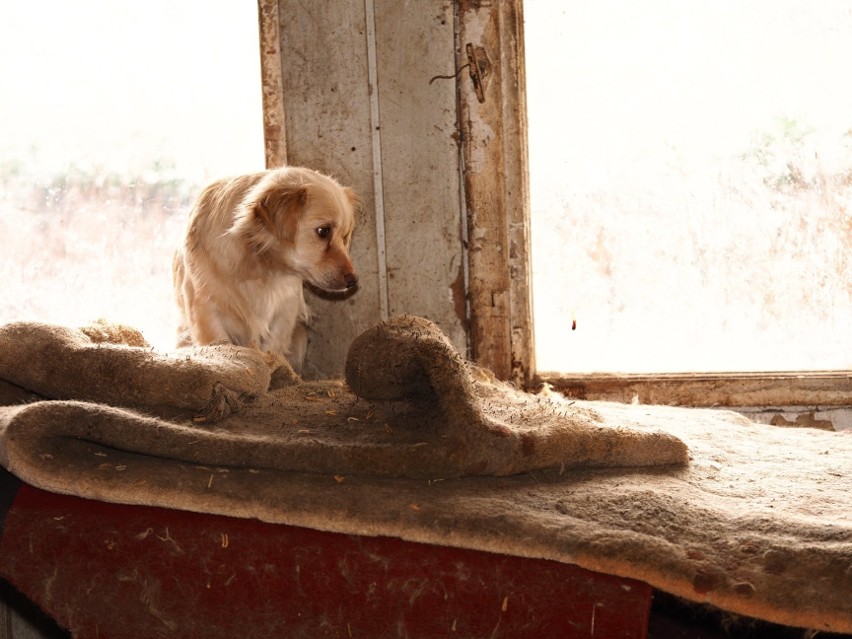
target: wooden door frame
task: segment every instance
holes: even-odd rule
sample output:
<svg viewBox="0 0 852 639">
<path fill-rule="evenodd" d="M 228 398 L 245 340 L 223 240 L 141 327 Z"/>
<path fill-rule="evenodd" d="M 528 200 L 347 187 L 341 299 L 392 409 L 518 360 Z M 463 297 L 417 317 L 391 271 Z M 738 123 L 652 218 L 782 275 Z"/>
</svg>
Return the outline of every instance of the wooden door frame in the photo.
<svg viewBox="0 0 852 639">
<path fill-rule="evenodd" d="M 468 339 L 472 358 L 501 377 L 527 389 L 547 383 L 568 395 L 584 399 L 701 406 L 752 407 L 757 406 L 852 407 L 852 371 L 827 371 L 775 373 L 606 374 L 576 375 L 536 371 L 532 309 L 529 187 L 523 17 L 523 0 L 491 2 L 480 0 L 455 0 L 458 133 L 462 181 L 463 237 L 466 265 L 465 290 Z M 287 162 L 281 70 L 279 0 L 258 0 L 266 155 L 267 167 L 279 166 Z"/>
<path fill-rule="evenodd" d="M 458 0 L 458 69 L 466 65 L 468 73 L 459 77 L 459 96 L 468 245 L 471 350 L 475 360 L 493 370 L 498 376 L 529 388 L 547 383 L 568 396 L 585 399 L 699 406 L 754 407 L 764 406 L 839 407 L 852 405 L 852 371 L 650 374 L 571 374 L 536 371 L 532 309 L 529 187 L 523 17 L 523 0 L 489 3 L 473 0 Z"/>
<path fill-rule="evenodd" d="M 535 369 L 530 262 L 530 212 L 522 0 L 484 2 L 472 0 L 458 0 L 457 5 L 457 69 L 464 69 L 458 80 L 459 118 L 467 239 L 469 326 L 472 359 L 493 371 L 498 377 L 525 387 L 531 382 Z"/>
<path fill-rule="evenodd" d="M 283 91 L 279 0 L 258 0 L 259 38 L 264 142 L 265 148 L 265 163 L 267 169 L 286 165 L 287 157 Z"/>
</svg>

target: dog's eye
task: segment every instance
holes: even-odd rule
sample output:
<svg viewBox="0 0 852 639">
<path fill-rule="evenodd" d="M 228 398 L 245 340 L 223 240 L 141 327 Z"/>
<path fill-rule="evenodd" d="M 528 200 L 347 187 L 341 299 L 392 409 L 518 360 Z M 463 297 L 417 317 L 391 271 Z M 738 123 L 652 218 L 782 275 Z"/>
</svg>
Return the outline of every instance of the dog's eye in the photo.
<svg viewBox="0 0 852 639">
<path fill-rule="evenodd" d="M 331 234 L 331 230 L 332 230 L 330 226 L 323 226 L 316 229 L 316 233 L 321 239 L 325 239 L 329 238 Z"/>
</svg>

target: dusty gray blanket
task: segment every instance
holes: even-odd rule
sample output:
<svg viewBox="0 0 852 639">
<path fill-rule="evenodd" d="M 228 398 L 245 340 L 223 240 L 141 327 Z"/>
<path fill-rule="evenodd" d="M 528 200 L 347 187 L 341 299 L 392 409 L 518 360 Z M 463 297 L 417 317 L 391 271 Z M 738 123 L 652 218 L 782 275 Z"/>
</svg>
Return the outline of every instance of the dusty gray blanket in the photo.
<svg viewBox="0 0 852 639">
<path fill-rule="evenodd" d="M 402 316 L 374 327 L 353 342 L 346 365 L 347 382 L 302 382 L 284 362 L 249 349 L 222 346 L 156 353 L 131 329 L 101 325 L 80 331 L 39 324 L 12 324 L 0 329 L 0 436 L 0 464 L 38 488 L 113 502 L 150 505 L 245 517 L 352 534 L 397 536 L 408 540 L 553 559 L 644 581 L 684 598 L 776 622 L 852 633 L 852 438 L 846 434 L 758 425 L 732 412 L 571 401 L 552 395 L 532 395 L 512 389 L 457 355 L 437 327 L 424 319 Z"/>
</svg>

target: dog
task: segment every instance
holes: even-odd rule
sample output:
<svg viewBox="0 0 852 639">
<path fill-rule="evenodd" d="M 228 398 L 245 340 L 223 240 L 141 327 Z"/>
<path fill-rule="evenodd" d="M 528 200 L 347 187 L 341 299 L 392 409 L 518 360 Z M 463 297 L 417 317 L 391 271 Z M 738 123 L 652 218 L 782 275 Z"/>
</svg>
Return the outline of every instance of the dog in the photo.
<svg viewBox="0 0 852 639">
<path fill-rule="evenodd" d="M 204 188 L 191 211 L 183 240 L 173 258 L 174 290 L 179 311 L 178 346 L 230 343 L 284 355 L 298 374 L 302 372 L 307 344 L 307 327 L 311 317 L 304 298 L 303 283 L 328 293 L 354 293 L 358 280 L 349 251 L 360 201 L 356 194 L 330 177 L 307 168 L 284 167 L 217 181 Z"/>
</svg>

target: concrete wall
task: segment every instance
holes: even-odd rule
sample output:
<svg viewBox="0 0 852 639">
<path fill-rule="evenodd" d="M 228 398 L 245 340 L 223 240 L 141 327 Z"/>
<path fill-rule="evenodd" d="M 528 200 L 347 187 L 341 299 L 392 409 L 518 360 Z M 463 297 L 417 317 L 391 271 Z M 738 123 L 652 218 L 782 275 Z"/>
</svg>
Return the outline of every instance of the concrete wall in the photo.
<svg viewBox="0 0 852 639">
<path fill-rule="evenodd" d="M 403 312 L 427 316 L 438 324 L 462 353 L 467 351 L 464 308 L 462 224 L 456 106 L 456 86 L 454 80 L 430 80 L 437 75 L 453 74 L 456 64 L 453 4 L 448 2 L 346 0 L 332 3 L 309 3 L 281 0 L 278 10 L 286 163 L 307 166 L 330 174 L 357 191 L 366 205 L 357 222 L 352 252 L 360 278 L 359 291 L 349 299 L 329 301 L 308 294 L 308 302 L 315 315 L 307 361 L 308 376 L 341 376 L 349 342 L 359 333 L 384 317 Z"/>
</svg>

